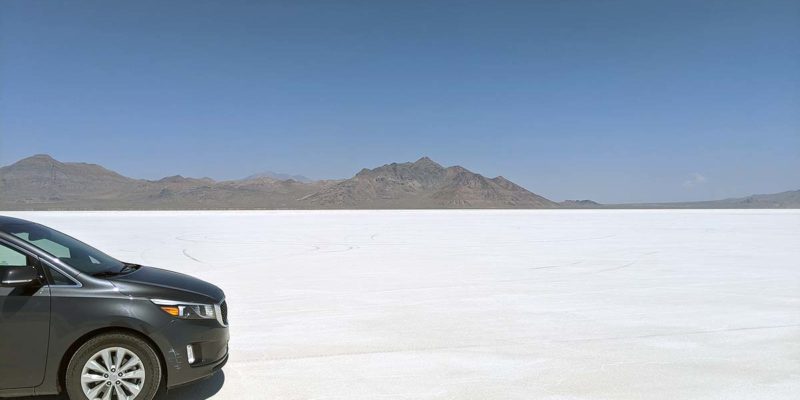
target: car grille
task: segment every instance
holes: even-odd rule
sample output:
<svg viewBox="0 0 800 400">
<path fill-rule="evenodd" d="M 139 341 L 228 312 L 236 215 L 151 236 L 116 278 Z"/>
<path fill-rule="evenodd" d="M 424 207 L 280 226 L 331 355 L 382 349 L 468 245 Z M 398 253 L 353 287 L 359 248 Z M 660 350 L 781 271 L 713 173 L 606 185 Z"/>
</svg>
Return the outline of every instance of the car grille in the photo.
<svg viewBox="0 0 800 400">
<path fill-rule="evenodd" d="M 227 302 L 223 301 L 220 306 L 220 309 L 222 321 L 223 325 L 227 326 L 228 324 L 228 311 Z"/>
</svg>

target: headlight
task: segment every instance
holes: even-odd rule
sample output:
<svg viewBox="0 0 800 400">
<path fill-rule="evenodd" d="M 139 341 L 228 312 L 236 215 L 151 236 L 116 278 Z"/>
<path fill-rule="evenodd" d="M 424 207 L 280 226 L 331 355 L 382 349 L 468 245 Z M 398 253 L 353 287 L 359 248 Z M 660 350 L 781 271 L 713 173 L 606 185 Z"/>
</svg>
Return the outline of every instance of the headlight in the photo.
<svg viewBox="0 0 800 400">
<path fill-rule="evenodd" d="M 151 301 L 163 311 L 172 316 L 183 319 L 217 319 L 217 317 L 214 305 L 193 303 L 179 302 L 160 299 L 152 299 Z"/>
</svg>

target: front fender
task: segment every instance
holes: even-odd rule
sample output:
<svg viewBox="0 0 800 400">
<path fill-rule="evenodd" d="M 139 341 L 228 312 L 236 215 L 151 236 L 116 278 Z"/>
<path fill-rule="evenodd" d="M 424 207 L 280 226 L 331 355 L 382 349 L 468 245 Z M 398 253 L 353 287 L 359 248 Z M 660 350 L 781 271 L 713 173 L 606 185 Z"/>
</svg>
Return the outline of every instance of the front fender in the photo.
<svg viewBox="0 0 800 400">
<path fill-rule="evenodd" d="M 77 348 L 89 338 L 100 332 L 117 329 L 128 330 L 138 333 L 150 339 L 157 347 L 158 352 L 165 358 L 165 350 L 171 347 L 166 339 L 158 333 L 173 320 L 147 299 L 130 297 L 122 294 L 110 285 L 108 287 L 94 288 L 52 287 L 51 292 L 52 296 L 50 334 L 45 380 L 36 390 L 36 394 L 54 394 L 59 392 L 63 371 L 71 356 Z"/>
</svg>

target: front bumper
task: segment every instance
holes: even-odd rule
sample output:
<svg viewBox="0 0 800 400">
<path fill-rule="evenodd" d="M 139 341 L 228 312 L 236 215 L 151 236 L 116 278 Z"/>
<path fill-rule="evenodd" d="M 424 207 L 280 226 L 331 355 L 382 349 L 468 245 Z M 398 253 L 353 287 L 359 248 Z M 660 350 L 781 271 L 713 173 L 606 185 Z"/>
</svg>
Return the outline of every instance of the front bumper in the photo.
<svg viewBox="0 0 800 400">
<path fill-rule="evenodd" d="M 228 352 L 229 330 L 213 320 L 173 320 L 169 325 L 159 332 L 160 340 L 158 340 L 166 365 L 166 373 L 167 389 L 187 384 L 211 376 L 225 365 L 228 359 Z M 186 346 L 193 345 L 195 362 L 189 365 Z"/>
<path fill-rule="evenodd" d="M 229 357 L 227 353 L 222 359 L 212 363 L 200 366 L 196 366 L 191 367 L 191 374 L 183 374 L 184 380 L 178 383 L 167 384 L 167 388 L 170 389 L 186 385 L 209 378 L 214 374 L 219 371 L 227 364 Z"/>
</svg>

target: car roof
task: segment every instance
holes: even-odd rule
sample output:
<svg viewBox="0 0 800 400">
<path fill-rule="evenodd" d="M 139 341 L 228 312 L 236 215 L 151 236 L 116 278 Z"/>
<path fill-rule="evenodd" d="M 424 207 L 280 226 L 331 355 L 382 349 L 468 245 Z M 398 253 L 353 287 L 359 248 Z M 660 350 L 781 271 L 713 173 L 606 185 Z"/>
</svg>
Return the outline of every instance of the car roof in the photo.
<svg viewBox="0 0 800 400">
<path fill-rule="evenodd" d="M 0 215 L 0 232 L 5 232 L 5 226 L 15 224 L 13 225 L 22 224 L 33 224 L 33 222 L 17 218 L 16 218 Z"/>
</svg>

